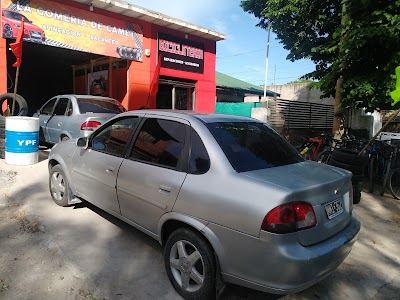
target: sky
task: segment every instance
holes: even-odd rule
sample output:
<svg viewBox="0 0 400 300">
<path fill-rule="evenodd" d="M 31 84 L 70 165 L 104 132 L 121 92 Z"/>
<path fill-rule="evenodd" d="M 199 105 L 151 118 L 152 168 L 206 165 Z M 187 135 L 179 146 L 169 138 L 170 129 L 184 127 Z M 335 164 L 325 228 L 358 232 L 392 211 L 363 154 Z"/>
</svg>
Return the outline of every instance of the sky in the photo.
<svg viewBox="0 0 400 300">
<path fill-rule="evenodd" d="M 222 33 L 228 36 L 226 40 L 217 42 L 217 71 L 239 79 L 258 86 L 263 86 L 265 78 L 266 64 L 267 31 L 256 26 L 258 19 L 243 10 L 240 6 L 240 0 L 204 0 L 200 1 L 164 0 L 127 0 L 131 3 L 149 9 Z M 315 69 L 314 64 L 309 60 L 301 60 L 294 62 L 285 59 L 288 53 L 278 41 L 275 34 L 271 32 L 269 52 L 267 85 L 288 83 Z"/>
</svg>

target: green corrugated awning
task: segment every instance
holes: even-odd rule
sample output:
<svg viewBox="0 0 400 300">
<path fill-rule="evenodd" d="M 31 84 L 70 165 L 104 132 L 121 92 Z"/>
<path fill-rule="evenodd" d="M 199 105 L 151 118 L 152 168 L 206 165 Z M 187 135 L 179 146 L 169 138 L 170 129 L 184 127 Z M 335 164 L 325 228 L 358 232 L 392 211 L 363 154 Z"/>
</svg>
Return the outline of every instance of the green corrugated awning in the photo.
<svg viewBox="0 0 400 300">
<path fill-rule="evenodd" d="M 217 89 L 219 88 L 238 91 L 245 93 L 260 95 L 264 94 L 263 88 L 235 78 L 219 72 L 216 72 L 216 83 Z M 270 97 L 278 96 L 280 95 L 276 93 L 268 90 L 267 91 L 267 96 L 272 96 Z"/>
</svg>

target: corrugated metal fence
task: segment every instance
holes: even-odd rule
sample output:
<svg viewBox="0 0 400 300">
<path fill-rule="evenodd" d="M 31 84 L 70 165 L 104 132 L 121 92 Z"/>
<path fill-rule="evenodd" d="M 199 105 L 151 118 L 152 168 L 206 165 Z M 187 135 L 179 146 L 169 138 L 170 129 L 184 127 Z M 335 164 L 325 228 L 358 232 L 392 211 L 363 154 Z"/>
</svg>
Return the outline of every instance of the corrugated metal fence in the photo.
<svg viewBox="0 0 400 300">
<path fill-rule="evenodd" d="M 283 100 L 279 99 L 271 102 L 271 115 L 268 122 L 273 126 L 288 129 L 314 128 L 317 129 L 330 129 L 333 127 L 334 111 L 334 106 L 332 105 L 295 101 Z"/>
<path fill-rule="evenodd" d="M 269 116 L 268 121 L 273 127 L 287 130 L 294 129 L 311 128 L 328 130 L 333 127 L 334 105 L 312 103 L 306 102 L 277 99 L 270 102 L 271 115 Z M 251 112 L 252 108 L 261 107 L 261 103 L 257 102 L 253 103 L 216 103 L 216 113 L 237 115 L 251 117 Z"/>
</svg>

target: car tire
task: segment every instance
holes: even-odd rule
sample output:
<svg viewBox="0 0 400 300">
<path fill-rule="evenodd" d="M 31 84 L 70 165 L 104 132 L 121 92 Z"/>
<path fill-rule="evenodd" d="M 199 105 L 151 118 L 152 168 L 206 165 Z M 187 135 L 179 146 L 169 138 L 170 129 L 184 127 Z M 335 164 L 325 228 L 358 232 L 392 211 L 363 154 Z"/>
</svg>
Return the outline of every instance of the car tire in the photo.
<svg viewBox="0 0 400 300">
<path fill-rule="evenodd" d="M 166 271 L 170 281 L 177 292 L 185 299 L 214 299 L 216 293 L 215 289 L 216 279 L 216 265 L 214 251 L 206 240 L 199 233 L 187 228 L 181 228 L 176 230 L 168 237 L 164 250 L 164 256 Z"/>
<path fill-rule="evenodd" d="M 5 118 L 2 116 L 0 116 L 0 159 L 4 159 L 5 157 Z"/>
<path fill-rule="evenodd" d="M 360 203 L 361 199 L 361 192 L 355 192 L 357 193 L 353 193 L 353 204 L 357 204 Z"/>
<path fill-rule="evenodd" d="M 1 116 L 0 117 L 0 138 L 3 138 L 4 140 L 5 136 L 5 117 Z"/>
<path fill-rule="evenodd" d="M 69 201 L 72 197 L 72 192 L 65 174 L 60 165 L 56 165 L 50 170 L 49 179 L 49 188 L 51 196 L 54 202 L 58 205 L 64 207 L 69 205 Z"/>
<path fill-rule="evenodd" d="M 0 159 L 4 159 L 5 157 L 5 140 L 4 138 L 0 138 Z"/>
<path fill-rule="evenodd" d="M 364 175 L 364 166 L 356 165 L 352 165 L 340 162 L 335 160 L 332 155 L 329 161 L 329 165 L 335 166 L 337 167 L 351 171 L 353 174 L 354 175 Z"/>
<path fill-rule="evenodd" d="M 12 26 L 7 23 L 5 25 L 4 23 L 3 30 L 3 37 L 8 38 L 12 38 L 13 36 Z"/>
<path fill-rule="evenodd" d="M 358 151 L 353 150 L 343 148 L 345 149 L 335 149 L 332 153 L 332 158 L 337 161 L 343 163 L 351 165 L 362 165 L 364 166 L 366 162 L 366 157 L 363 155 L 358 155 Z"/>
<path fill-rule="evenodd" d="M 60 141 L 66 141 L 70 139 L 68 136 L 64 135 L 60 137 Z"/>
<path fill-rule="evenodd" d="M 27 116 L 28 114 L 28 105 L 26 101 L 21 95 L 17 94 L 16 93 L 15 102 L 14 115 L 17 116 Z M 14 98 L 14 94 L 10 93 L 0 94 L 0 106 L 1 108 L 4 102 Z M 3 114 L 2 110 L 0 114 Z M 10 110 L 12 109 L 10 106 Z"/>
</svg>

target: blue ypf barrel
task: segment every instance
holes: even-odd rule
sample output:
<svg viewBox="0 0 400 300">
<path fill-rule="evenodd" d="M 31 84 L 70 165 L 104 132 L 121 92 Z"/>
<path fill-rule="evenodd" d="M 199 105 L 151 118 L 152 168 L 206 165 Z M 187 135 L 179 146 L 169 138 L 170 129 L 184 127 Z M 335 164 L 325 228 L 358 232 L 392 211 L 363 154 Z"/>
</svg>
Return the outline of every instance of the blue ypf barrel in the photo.
<svg viewBox="0 0 400 300">
<path fill-rule="evenodd" d="M 30 165 L 38 162 L 39 131 L 39 118 L 15 116 L 16 117 L 6 117 L 5 136 L 6 141 L 5 146 L 5 163 L 12 165 Z"/>
</svg>

